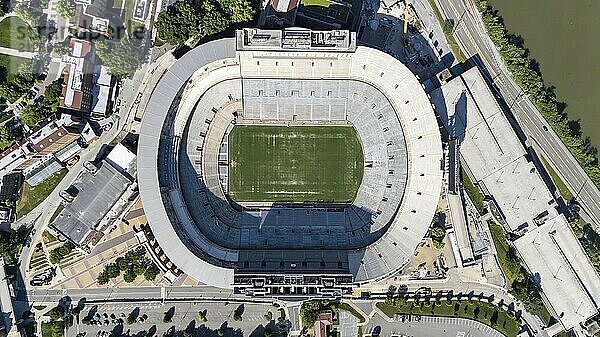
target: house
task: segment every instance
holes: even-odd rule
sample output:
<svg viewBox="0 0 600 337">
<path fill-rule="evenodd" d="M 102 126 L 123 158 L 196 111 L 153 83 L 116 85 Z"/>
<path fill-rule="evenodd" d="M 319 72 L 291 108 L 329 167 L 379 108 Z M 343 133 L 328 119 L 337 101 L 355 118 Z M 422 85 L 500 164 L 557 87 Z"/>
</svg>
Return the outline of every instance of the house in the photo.
<svg viewBox="0 0 600 337">
<path fill-rule="evenodd" d="M 28 137 L 27 142 L 29 153 L 26 160 L 22 161 L 14 170 L 20 172 L 24 175 L 26 181 L 32 186 L 37 185 L 61 169 L 65 163 L 96 137 L 89 123 L 76 120 L 73 116 L 66 114 L 61 114 L 60 118 L 55 120 L 51 120 Z"/>
<path fill-rule="evenodd" d="M 62 62 L 66 64 L 64 73 L 62 93 L 59 102 L 59 107 L 68 110 L 79 112 L 85 116 L 94 119 L 100 119 L 108 117 L 112 112 L 114 99 L 116 95 L 116 80 L 108 73 L 108 69 L 104 65 L 100 64 L 98 59 L 95 55 L 93 44 L 89 41 L 71 38 L 71 52 L 63 58 Z"/>
</svg>

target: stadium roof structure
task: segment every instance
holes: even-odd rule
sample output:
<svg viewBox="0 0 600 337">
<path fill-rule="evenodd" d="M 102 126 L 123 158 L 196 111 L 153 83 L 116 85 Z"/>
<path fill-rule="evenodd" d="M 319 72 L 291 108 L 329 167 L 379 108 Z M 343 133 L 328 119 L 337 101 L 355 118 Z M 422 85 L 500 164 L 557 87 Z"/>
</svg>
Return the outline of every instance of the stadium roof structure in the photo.
<svg viewBox="0 0 600 337">
<path fill-rule="evenodd" d="M 438 204 L 442 183 L 442 148 L 438 125 L 429 100 L 420 83 L 405 65 L 384 52 L 357 45 L 355 34 L 345 31 L 319 32 L 295 29 L 283 31 L 242 30 L 235 37 L 211 41 L 186 53 L 165 71 L 153 91 L 142 121 L 138 150 L 138 184 L 148 222 L 156 239 L 171 261 L 187 274 L 206 284 L 227 288 L 231 287 L 235 274 L 242 272 L 273 274 L 350 273 L 358 284 L 387 277 L 404 266 L 427 231 Z M 365 160 L 365 173 L 356 199 L 342 211 L 333 212 L 325 207 L 306 208 L 278 207 L 277 212 L 268 209 L 246 210 L 228 200 L 222 182 L 225 178 L 220 166 L 222 142 L 240 116 L 254 124 L 321 124 L 350 123 L 355 127 L 362 143 Z"/>
</svg>

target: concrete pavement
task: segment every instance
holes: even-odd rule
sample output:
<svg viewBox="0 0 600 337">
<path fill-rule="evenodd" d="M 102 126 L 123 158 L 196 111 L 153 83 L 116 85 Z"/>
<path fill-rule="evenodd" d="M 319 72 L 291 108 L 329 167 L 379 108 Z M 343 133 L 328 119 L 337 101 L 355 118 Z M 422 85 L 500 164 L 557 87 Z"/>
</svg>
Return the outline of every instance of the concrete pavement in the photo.
<svg viewBox="0 0 600 337">
<path fill-rule="evenodd" d="M 536 108 L 516 83 L 505 65 L 496 47 L 490 39 L 484 26 L 477 8 L 471 0 L 435 0 L 444 16 L 451 19 L 456 23 L 455 36 L 461 48 L 468 56 L 479 55 L 485 68 L 490 72 L 491 80 L 509 106 L 523 130 L 528 137 L 527 142 L 543 155 L 557 172 L 582 206 L 582 217 L 594 225 L 596 229 L 600 228 L 600 192 L 590 179 L 582 168 Z"/>
</svg>

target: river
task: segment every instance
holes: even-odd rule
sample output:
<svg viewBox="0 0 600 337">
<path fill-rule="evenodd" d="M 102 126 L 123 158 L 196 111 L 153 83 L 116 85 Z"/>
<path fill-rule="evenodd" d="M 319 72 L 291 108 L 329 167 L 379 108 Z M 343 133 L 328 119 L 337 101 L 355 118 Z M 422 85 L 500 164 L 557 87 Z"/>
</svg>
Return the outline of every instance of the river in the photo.
<svg viewBox="0 0 600 337">
<path fill-rule="evenodd" d="M 570 119 L 580 120 L 584 136 L 590 138 L 595 146 L 600 149 L 600 104 L 596 101 L 600 101 L 600 0 L 489 0 L 490 5 L 503 17 L 506 27 L 510 32 L 523 37 L 526 46 L 530 51 L 531 56 L 538 61 L 546 84 L 555 86 L 558 99 L 567 103 L 566 111 Z"/>
</svg>

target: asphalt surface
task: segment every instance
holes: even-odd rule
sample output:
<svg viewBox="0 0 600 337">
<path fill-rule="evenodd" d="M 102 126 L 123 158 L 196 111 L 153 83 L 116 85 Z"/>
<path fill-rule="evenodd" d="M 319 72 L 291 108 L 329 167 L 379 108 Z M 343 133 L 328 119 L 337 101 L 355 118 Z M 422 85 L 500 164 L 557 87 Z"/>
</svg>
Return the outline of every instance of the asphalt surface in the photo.
<svg viewBox="0 0 600 337">
<path fill-rule="evenodd" d="M 417 316 L 411 316 L 411 321 L 401 321 L 400 316 L 396 316 L 395 322 L 390 322 L 376 315 L 371 320 L 369 324 L 363 328 L 363 333 L 371 333 L 380 328 L 380 336 L 391 336 L 406 335 L 414 337 L 429 337 L 433 336 L 462 337 L 502 337 L 503 334 L 484 324 L 476 321 L 466 319 L 449 317 L 435 317 L 421 316 L 419 321 L 416 321 Z"/>
<path fill-rule="evenodd" d="M 222 326 L 226 326 L 231 329 L 232 335 L 240 335 L 247 336 L 269 324 L 273 324 L 264 317 L 267 311 L 272 312 L 272 320 L 277 320 L 280 316 L 279 310 L 271 305 L 255 304 L 246 304 L 215 302 L 155 303 L 142 304 L 132 303 L 116 303 L 96 305 L 86 305 L 80 316 L 79 323 L 75 322 L 74 326 L 67 329 L 66 337 L 75 337 L 78 333 L 85 332 L 88 337 L 99 336 L 103 332 L 122 331 L 129 335 L 135 335 L 149 331 L 155 331 L 155 336 L 159 336 L 168 330 L 173 328 L 178 331 L 191 327 L 202 330 L 201 324 L 212 330 L 216 330 Z M 132 324 L 127 324 L 126 319 L 130 312 L 133 316 L 144 318 Z M 86 325 L 81 323 L 81 319 L 89 314 L 95 324 Z M 199 318 L 199 311 L 206 311 L 206 322 L 201 322 Z M 236 321 L 233 314 L 237 311 L 241 312 L 242 321 Z M 166 312 L 172 314 L 171 322 L 163 322 Z M 123 319 L 123 324 L 118 320 Z"/>
<path fill-rule="evenodd" d="M 490 73 L 491 79 L 511 109 L 521 127 L 527 136 L 527 142 L 544 156 L 561 177 L 582 207 L 582 218 L 600 229 L 600 192 L 587 175 L 583 169 L 535 107 L 512 78 L 505 66 L 495 46 L 489 37 L 474 3 L 470 0 L 435 0 L 442 10 L 444 16 L 455 21 L 455 36 L 461 48 L 468 56 L 479 55 L 485 67 Z"/>
</svg>

